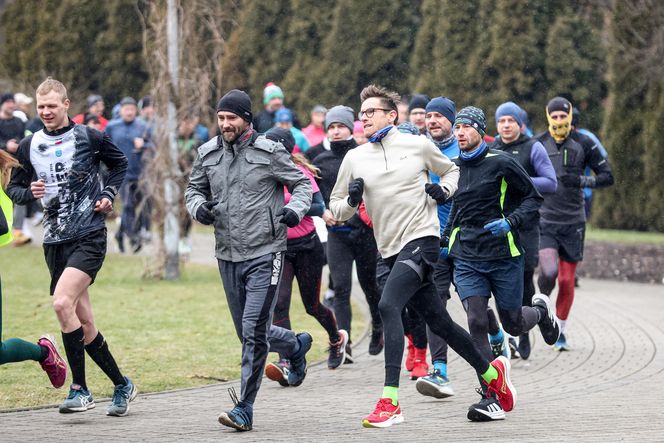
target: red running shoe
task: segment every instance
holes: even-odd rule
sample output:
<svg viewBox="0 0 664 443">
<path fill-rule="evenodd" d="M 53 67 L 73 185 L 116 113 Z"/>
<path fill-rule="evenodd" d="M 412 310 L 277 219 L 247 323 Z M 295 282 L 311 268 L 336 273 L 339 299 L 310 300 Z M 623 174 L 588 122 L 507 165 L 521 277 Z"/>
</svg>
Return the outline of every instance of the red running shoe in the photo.
<svg viewBox="0 0 664 443">
<path fill-rule="evenodd" d="M 398 403 L 395 407 L 392 403 L 392 400 L 388 398 L 381 398 L 378 402 L 374 411 L 369 415 L 363 418 L 362 425 L 366 428 L 385 428 L 395 424 L 402 423 L 405 419 L 401 413 L 401 409 Z"/>
<path fill-rule="evenodd" d="M 505 356 L 500 356 L 490 363 L 498 372 L 498 377 L 488 384 L 488 390 L 487 394 L 494 392 L 501 406 L 505 412 L 511 411 L 517 403 L 517 392 L 511 382 L 510 377 L 510 362 Z"/>
<path fill-rule="evenodd" d="M 47 348 L 47 358 L 40 362 L 41 367 L 47 374 L 52 384 L 55 388 L 59 388 L 63 386 L 67 377 L 67 365 L 58 352 L 56 343 L 54 337 L 47 335 L 42 335 L 38 341 L 38 345 Z"/>
<path fill-rule="evenodd" d="M 277 362 L 272 363 L 268 363 L 265 368 L 265 375 L 271 380 L 278 382 L 281 386 L 285 387 L 289 386 L 288 382 L 288 378 L 290 365 L 289 361 L 285 359 L 282 359 Z"/>
<path fill-rule="evenodd" d="M 405 367 L 408 372 L 412 371 L 414 366 L 415 354 L 415 347 L 412 340 L 412 336 L 411 335 L 407 335 L 406 337 L 408 341 L 407 350 L 407 356 L 405 362 Z"/>
<path fill-rule="evenodd" d="M 425 348 L 423 349 L 415 348 L 415 358 L 413 363 L 413 367 L 410 374 L 410 380 L 416 380 L 421 377 L 426 377 L 428 374 L 428 365 L 426 361 L 426 355 L 427 349 Z"/>
</svg>

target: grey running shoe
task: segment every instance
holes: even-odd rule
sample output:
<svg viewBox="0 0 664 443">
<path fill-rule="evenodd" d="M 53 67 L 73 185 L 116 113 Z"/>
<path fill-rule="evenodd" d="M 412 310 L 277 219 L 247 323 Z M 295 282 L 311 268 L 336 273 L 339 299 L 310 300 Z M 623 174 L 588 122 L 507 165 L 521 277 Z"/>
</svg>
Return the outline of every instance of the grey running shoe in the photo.
<svg viewBox="0 0 664 443">
<path fill-rule="evenodd" d="M 90 392 L 77 384 L 71 384 L 68 396 L 59 408 L 59 413 L 66 413 L 83 412 L 92 409 L 96 406 Z"/>
<path fill-rule="evenodd" d="M 423 395 L 441 399 L 449 397 L 454 395 L 454 392 L 452 388 L 451 383 L 447 377 L 440 374 L 439 370 L 434 370 L 433 372 L 428 374 L 427 376 L 418 378 L 416 384 L 416 388 L 419 393 Z"/>
<path fill-rule="evenodd" d="M 126 384 L 122 385 L 117 385 L 115 388 L 111 403 L 107 409 L 107 415 L 112 416 L 123 416 L 127 415 L 129 407 L 129 403 L 136 398 L 138 391 L 134 383 L 127 377 L 125 377 Z"/>
</svg>

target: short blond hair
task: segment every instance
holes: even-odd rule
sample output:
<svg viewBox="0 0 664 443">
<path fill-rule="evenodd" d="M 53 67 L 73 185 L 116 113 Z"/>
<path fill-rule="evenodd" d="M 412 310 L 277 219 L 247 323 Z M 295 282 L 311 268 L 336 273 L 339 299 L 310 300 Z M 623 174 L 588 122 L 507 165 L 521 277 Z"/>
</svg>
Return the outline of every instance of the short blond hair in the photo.
<svg viewBox="0 0 664 443">
<path fill-rule="evenodd" d="M 54 91 L 60 95 L 61 95 L 63 101 L 67 99 L 67 90 L 63 83 L 57 80 L 50 77 L 46 77 L 48 78 L 40 84 L 36 90 L 36 95 L 43 95 L 47 94 L 52 91 Z"/>
</svg>

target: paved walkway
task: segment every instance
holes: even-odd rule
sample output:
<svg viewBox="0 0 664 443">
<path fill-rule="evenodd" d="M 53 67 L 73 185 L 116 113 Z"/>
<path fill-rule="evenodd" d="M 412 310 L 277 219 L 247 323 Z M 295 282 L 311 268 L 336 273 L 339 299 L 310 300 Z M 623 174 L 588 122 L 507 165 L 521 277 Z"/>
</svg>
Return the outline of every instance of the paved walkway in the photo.
<svg viewBox="0 0 664 443">
<path fill-rule="evenodd" d="M 219 441 L 430 441 L 435 440 L 458 441 L 664 441 L 664 423 L 660 400 L 664 397 L 664 287 L 658 286 L 588 280 L 584 279 L 578 291 L 568 331 L 572 352 L 557 353 L 545 346 L 538 334 L 533 333 L 535 345 L 529 361 L 513 360 L 513 380 L 519 394 L 519 403 L 503 422 L 470 423 L 465 416 L 468 405 L 480 399 L 474 391 L 477 381 L 469 366 L 451 352 L 450 373 L 457 395 L 443 401 L 420 396 L 404 371 L 400 391 L 405 423 L 383 430 L 362 428 L 360 418 L 371 411 L 382 390 L 383 356 L 368 356 L 366 339 L 356 350 L 356 363 L 331 372 L 323 365 L 312 366 L 303 385 L 297 388 L 283 388 L 265 379 L 255 407 L 254 432 L 238 433 L 217 424 L 217 413 L 233 406 L 226 389 L 240 384 L 233 382 L 174 392 L 139 396 L 126 418 L 105 417 L 106 403 L 100 403 L 97 409 L 80 414 L 60 415 L 53 409 L 48 409 L 0 414 L 0 441 L 68 441 L 82 439 L 93 441 Z M 464 324 L 464 316 L 458 298 L 449 303 L 453 317 Z"/>
</svg>

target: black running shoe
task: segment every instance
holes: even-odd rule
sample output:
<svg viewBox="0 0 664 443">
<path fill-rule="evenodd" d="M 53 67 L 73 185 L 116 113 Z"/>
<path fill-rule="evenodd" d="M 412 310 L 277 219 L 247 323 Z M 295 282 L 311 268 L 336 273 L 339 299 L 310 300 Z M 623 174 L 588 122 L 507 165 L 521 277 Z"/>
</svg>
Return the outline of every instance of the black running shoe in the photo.
<svg viewBox="0 0 664 443">
<path fill-rule="evenodd" d="M 519 359 L 520 357 L 520 353 L 518 352 L 518 348 L 515 337 L 509 337 L 508 342 L 508 344 L 510 352 L 510 358 L 513 359 Z"/>
<path fill-rule="evenodd" d="M 531 351 L 531 347 L 528 332 L 519 336 L 519 341 L 517 349 L 522 359 L 526 360 L 529 358 Z"/>
<path fill-rule="evenodd" d="M 481 422 L 505 419 L 505 413 L 498 400 L 493 396 L 488 397 L 482 393 L 481 389 L 475 389 L 482 397 L 479 403 L 474 404 L 469 407 L 467 418 L 472 421 Z"/>
<path fill-rule="evenodd" d="M 371 338 L 369 346 L 369 355 L 377 355 L 383 350 L 384 346 L 384 342 L 383 331 L 382 327 L 380 328 L 372 328 Z"/>
<path fill-rule="evenodd" d="M 549 297 L 543 294 L 535 294 L 533 297 L 532 306 L 540 308 L 541 313 L 543 314 L 538 324 L 544 340 L 549 345 L 554 345 L 558 339 L 560 334 L 560 328 L 551 304 Z"/>
<path fill-rule="evenodd" d="M 330 343 L 329 351 L 328 364 L 328 369 L 335 369 L 342 365 L 345 359 L 346 347 L 348 341 L 348 334 L 345 330 L 341 329 L 338 332 L 338 339 L 336 342 Z"/>
<path fill-rule="evenodd" d="M 354 360 L 352 354 L 352 343 L 349 341 L 346 346 L 346 348 L 344 364 L 350 364 L 354 363 Z"/>
</svg>

